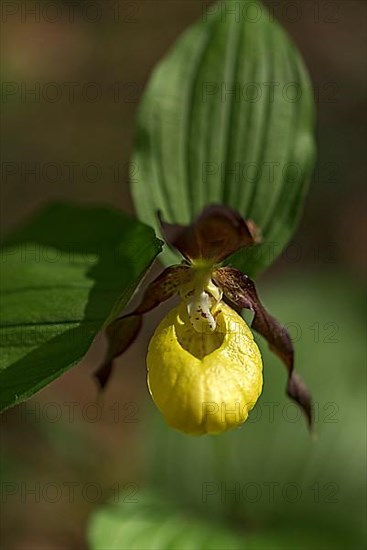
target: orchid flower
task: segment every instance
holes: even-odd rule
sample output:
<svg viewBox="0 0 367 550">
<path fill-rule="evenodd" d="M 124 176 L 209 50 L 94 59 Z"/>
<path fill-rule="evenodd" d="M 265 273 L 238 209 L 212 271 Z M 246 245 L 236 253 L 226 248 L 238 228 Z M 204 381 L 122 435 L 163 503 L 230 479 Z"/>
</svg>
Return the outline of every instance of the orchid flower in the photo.
<svg viewBox="0 0 367 550">
<path fill-rule="evenodd" d="M 288 370 L 287 394 L 303 408 L 310 428 L 312 424 L 312 410 L 310 393 L 294 369 L 294 351 L 288 331 L 269 314 L 259 299 L 254 282 L 245 274 L 233 267 L 221 265 L 223 261 L 240 248 L 253 246 L 260 242 L 259 231 L 253 222 L 244 220 L 238 213 L 226 207 L 213 205 L 208 207 L 188 226 L 169 224 L 160 219 L 163 236 L 168 244 L 180 252 L 183 257 L 183 263 L 166 268 L 146 289 L 139 306 L 131 313 L 118 318 L 107 329 L 109 345 L 105 361 L 96 373 L 101 389 L 105 387 L 111 373 L 113 360 L 124 352 L 135 339 L 141 327 L 143 315 L 176 294 L 181 302 L 167 314 L 157 328 L 150 342 L 147 356 L 148 386 L 152 398 L 170 426 L 191 435 L 216 434 L 244 423 L 260 396 L 263 384 L 261 354 L 250 329 L 240 314 L 241 310 L 248 309 L 254 313 L 251 328 L 263 336 L 271 349 L 282 361 Z"/>
</svg>

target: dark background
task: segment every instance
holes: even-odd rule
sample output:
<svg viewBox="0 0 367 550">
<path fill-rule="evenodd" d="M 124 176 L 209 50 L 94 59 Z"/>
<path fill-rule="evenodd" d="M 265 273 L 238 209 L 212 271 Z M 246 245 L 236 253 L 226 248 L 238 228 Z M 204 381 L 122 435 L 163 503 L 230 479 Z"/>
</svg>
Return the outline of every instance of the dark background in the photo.
<svg viewBox="0 0 367 550">
<path fill-rule="evenodd" d="M 85 544 L 85 529 L 89 512 L 109 497 L 115 485 L 133 483 L 140 495 L 146 486 L 156 485 L 191 510 L 199 509 L 211 518 L 239 514 L 254 529 L 265 529 L 287 516 L 289 530 L 298 525 L 311 532 L 319 527 L 323 534 L 319 548 L 332 547 L 332 537 L 345 537 L 345 548 L 363 548 L 365 464 L 365 348 L 363 315 L 366 236 L 365 227 L 366 129 L 366 3 L 352 0 L 266 2 L 299 47 L 314 84 L 317 115 L 318 162 L 299 228 L 288 250 L 259 280 L 260 291 L 269 307 L 293 332 L 299 369 L 312 389 L 320 409 L 317 443 L 310 443 L 302 419 L 293 423 L 283 412 L 287 402 L 283 394 L 285 376 L 279 364 L 264 351 L 266 375 L 263 403 L 279 402 L 273 421 L 264 407 L 260 420 L 238 432 L 213 439 L 192 440 L 170 431 L 150 402 L 145 382 L 144 359 L 149 337 L 163 311 L 148 316 L 142 338 L 124 357 L 107 392 L 101 417 L 94 421 L 95 386 L 91 374 L 103 352 L 103 342 L 99 338 L 84 362 L 20 407 L 10 410 L 2 418 L 2 468 L 4 482 L 14 482 L 14 495 L 4 497 L 2 517 L 3 548 L 82 548 Z M 57 2 L 43 12 L 44 2 L 9 2 L 2 5 L 1 65 L 2 69 L 2 144 L 1 217 L 5 233 L 46 202 L 57 199 L 110 203 L 130 213 L 134 211 L 128 184 L 128 163 L 132 151 L 135 119 L 139 101 L 152 69 L 188 25 L 200 17 L 207 2 L 167 0 L 106 2 Z M 217 494 L 215 503 L 203 502 L 202 488 L 204 481 L 263 484 L 264 480 L 298 483 L 307 498 L 292 506 L 282 494 L 272 502 L 265 493 L 255 504 L 241 501 L 234 512 Z M 209 452 L 215 457 L 203 474 L 192 479 L 181 457 L 193 464 L 206 463 Z M 57 503 L 42 495 L 42 487 L 51 482 L 63 488 Z M 99 485 L 103 494 L 95 500 L 81 491 L 89 481 Z M 72 501 L 64 483 L 79 483 Z M 317 503 L 312 487 L 316 483 L 325 491 Z M 237 449 L 235 457 L 218 460 L 229 449 Z M 337 490 L 330 502 L 328 482 Z M 70 402 L 77 403 L 70 416 Z M 25 491 L 34 487 L 36 496 Z"/>
</svg>

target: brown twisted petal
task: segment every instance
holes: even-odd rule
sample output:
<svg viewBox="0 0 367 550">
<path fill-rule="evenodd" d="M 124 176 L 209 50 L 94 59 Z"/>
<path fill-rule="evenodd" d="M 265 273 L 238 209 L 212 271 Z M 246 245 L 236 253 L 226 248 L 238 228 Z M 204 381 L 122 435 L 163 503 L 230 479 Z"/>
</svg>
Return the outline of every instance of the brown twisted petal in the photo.
<svg viewBox="0 0 367 550">
<path fill-rule="evenodd" d="M 128 315 L 122 318 L 117 319 L 107 327 L 106 334 L 108 341 L 108 349 L 104 360 L 97 370 L 94 375 L 97 380 L 100 387 L 102 390 L 106 386 L 112 372 L 113 360 L 120 355 L 134 342 L 140 331 L 142 324 L 142 315 Z"/>
<path fill-rule="evenodd" d="M 140 303 L 133 312 L 118 318 L 107 327 L 106 334 L 108 341 L 108 347 L 105 359 L 102 364 L 94 374 L 102 390 L 105 387 L 112 372 L 113 360 L 124 353 L 134 341 L 139 334 L 142 324 L 142 315 L 150 311 L 163 302 L 175 295 L 178 291 L 180 286 L 188 281 L 191 275 L 191 270 L 188 266 L 180 265 L 167 267 L 146 289 Z"/>
<path fill-rule="evenodd" d="M 248 277 L 236 269 L 229 267 L 224 267 L 216 270 L 213 275 L 213 280 L 222 290 L 227 299 L 239 308 L 243 308 L 251 310 L 254 314 L 252 327 L 267 340 L 270 349 L 280 357 L 284 363 L 288 371 L 287 395 L 300 405 L 306 416 L 310 429 L 312 426 L 312 407 L 311 396 L 309 391 L 299 375 L 294 372 L 294 352 L 292 343 L 288 332 L 278 321 L 269 314 L 260 301 L 256 290 L 255 283 Z"/>
<path fill-rule="evenodd" d="M 164 222 L 158 212 L 163 236 L 167 243 L 174 247 L 188 260 L 209 260 L 215 263 L 220 262 L 234 252 L 243 247 L 252 246 L 260 240 L 258 227 L 251 221 L 245 221 L 240 214 L 227 207 L 219 205 L 214 205 L 206 207 L 201 214 L 195 219 L 191 225 L 186 226 Z"/>
</svg>

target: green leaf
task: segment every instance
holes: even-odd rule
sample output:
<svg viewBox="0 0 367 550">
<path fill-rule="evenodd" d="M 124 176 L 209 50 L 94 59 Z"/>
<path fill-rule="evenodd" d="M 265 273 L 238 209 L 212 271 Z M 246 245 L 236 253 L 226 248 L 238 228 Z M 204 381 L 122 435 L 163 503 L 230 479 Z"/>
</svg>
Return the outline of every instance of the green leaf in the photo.
<svg viewBox="0 0 367 550">
<path fill-rule="evenodd" d="M 160 550 L 164 549 L 191 550 L 195 549 L 240 550 L 244 548 L 242 538 L 224 527 L 213 526 L 207 521 L 198 519 L 173 507 L 171 502 L 165 502 L 153 495 L 138 492 L 134 498 L 134 503 L 128 499 L 118 505 L 111 505 L 100 510 L 92 517 L 89 529 L 89 545 L 92 550 L 108 549 L 113 550 L 142 550 Z"/>
<path fill-rule="evenodd" d="M 339 542 L 338 534 L 315 529 L 313 525 L 307 525 L 302 528 L 285 523 L 281 526 L 277 525 L 264 529 L 261 516 L 251 526 L 245 520 L 237 521 L 235 528 L 228 520 L 219 521 L 211 515 L 198 515 L 194 510 L 188 511 L 177 506 L 174 501 L 166 500 L 154 493 L 136 492 L 133 501 L 124 496 L 122 502 L 101 508 L 91 518 L 88 531 L 88 538 L 90 550 L 194 550 L 198 549 L 209 550 L 309 550 L 309 548 L 319 548 L 324 550 L 341 549 L 347 547 Z M 230 504 L 223 498 L 222 505 L 228 513 Z"/>
<path fill-rule="evenodd" d="M 213 203 L 225 204 L 239 211 L 245 218 L 253 220 L 262 230 L 264 244 L 250 252 L 235 254 L 230 263 L 252 275 L 271 263 L 284 247 L 294 231 L 313 165 L 314 155 L 313 126 L 313 99 L 308 77 L 296 49 L 262 4 L 252 0 L 230 1 L 210 6 L 208 12 L 179 39 L 171 51 L 154 71 L 141 104 L 138 118 L 136 146 L 131 167 L 132 191 L 139 218 L 157 229 L 156 210 L 161 210 L 165 221 L 186 224 L 207 205 Z M 164 263 L 173 263 L 175 256 L 168 249 L 163 255 Z"/>
<path fill-rule="evenodd" d="M 2 280 L 1 291 L 2 316 L 1 321 L 0 403 L 2 410 L 26 399 L 81 360 L 90 346 L 96 334 L 126 305 L 141 279 L 161 249 L 161 243 L 155 237 L 153 230 L 121 212 L 111 209 L 57 204 L 46 208 L 25 226 L 12 235 L 1 247 Z"/>
</svg>

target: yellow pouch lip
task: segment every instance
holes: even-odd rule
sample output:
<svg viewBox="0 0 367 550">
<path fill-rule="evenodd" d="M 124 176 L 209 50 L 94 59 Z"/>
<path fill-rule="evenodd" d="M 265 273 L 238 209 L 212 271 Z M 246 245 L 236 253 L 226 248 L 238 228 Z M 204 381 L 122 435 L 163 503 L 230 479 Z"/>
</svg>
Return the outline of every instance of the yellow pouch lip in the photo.
<svg viewBox="0 0 367 550">
<path fill-rule="evenodd" d="M 226 304 L 220 303 L 217 308 L 223 312 L 218 314 L 218 327 L 224 326 L 225 334 L 221 345 L 211 353 L 199 359 L 181 346 L 176 333 L 177 325 L 190 327 L 186 324 L 185 304 L 181 304 L 169 312 L 159 325 L 150 343 L 147 359 L 149 390 L 155 403 L 171 427 L 187 434 L 194 435 L 217 434 L 240 425 L 247 419 L 248 413 L 257 401 L 262 389 L 262 363 L 261 356 L 250 330 L 243 319 Z M 238 403 L 241 408 L 241 415 L 235 420 L 221 416 L 220 405 L 231 407 Z M 203 415 L 203 406 L 208 403 L 219 404 L 218 414 Z M 239 323 L 238 334 L 241 339 L 239 343 L 234 340 L 236 336 L 227 329 L 231 322 Z M 246 357 L 250 364 L 251 377 L 246 379 Z M 240 355 L 236 357 L 237 349 L 241 350 Z M 243 355 L 245 349 L 247 354 Z"/>
<path fill-rule="evenodd" d="M 171 328 L 172 332 L 172 337 L 175 342 L 175 346 L 179 348 L 179 352 L 185 354 L 189 357 L 197 360 L 198 364 L 202 364 L 208 358 L 209 360 L 214 353 L 219 353 L 227 348 L 233 337 L 233 333 L 236 335 L 240 331 L 236 330 L 236 324 L 241 324 L 241 331 L 243 334 L 244 326 L 247 328 L 246 333 L 240 336 L 248 338 L 251 343 L 254 342 L 253 334 L 242 317 L 226 304 L 222 302 L 215 305 L 212 311 L 216 315 L 217 327 L 215 333 L 220 333 L 223 337 L 220 346 L 216 347 L 213 351 L 204 356 L 203 359 L 199 359 L 184 347 L 183 347 L 177 334 L 177 326 L 190 326 L 190 322 L 185 303 L 181 302 L 180 304 L 171 310 L 161 322 L 157 328 L 156 333 L 167 328 Z M 192 328 L 193 334 L 195 329 Z M 233 316 L 235 320 L 233 323 Z"/>
</svg>

